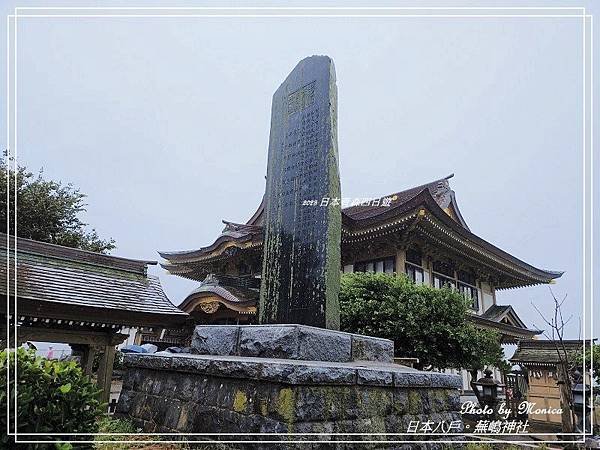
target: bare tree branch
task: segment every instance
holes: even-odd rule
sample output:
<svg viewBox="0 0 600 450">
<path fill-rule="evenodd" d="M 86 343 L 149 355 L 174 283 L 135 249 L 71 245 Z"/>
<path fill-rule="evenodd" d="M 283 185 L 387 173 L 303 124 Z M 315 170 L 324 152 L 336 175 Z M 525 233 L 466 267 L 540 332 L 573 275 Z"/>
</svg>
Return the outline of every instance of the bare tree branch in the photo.
<svg viewBox="0 0 600 450">
<path fill-rule="evenodd" d="M 535 304 L 531 303 L 541 318 L 550 328 L 551 332 L 551 337 L 545 330 L 543 334 L 546 338 L 552 341 L 556 349 L 559 362 L 558 368 L 559 382 L 559 388 L 569 410 L 568 420 L 563 415 L 563 431 L 570 431 L 574 429 L 575 425 L 575 418 L 573 414 L 573 405 L 572 382 L 570 372 L 572 369 L 569 359 L 569 355 L 564 342 L 564 337 L 565 327 L 573 317 L 571 314 L 565 321 L 562 311 L 562 306 L 565 302 L 567 298 L 566 294 L 559 300 L 550 287 L 550 292 L 553 300 L 554 306 L 553 316 L 549 319 L 539 310 Z M 569 430 L 564 429 L 568 426 Z"/>
</svg>

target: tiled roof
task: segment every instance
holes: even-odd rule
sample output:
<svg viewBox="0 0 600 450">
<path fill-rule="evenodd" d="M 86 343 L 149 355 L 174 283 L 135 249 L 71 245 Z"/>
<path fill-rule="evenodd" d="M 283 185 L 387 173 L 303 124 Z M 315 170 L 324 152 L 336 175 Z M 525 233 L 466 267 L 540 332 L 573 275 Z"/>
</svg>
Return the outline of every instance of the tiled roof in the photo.
<svg viewBox="0 0 600 450">
<path fill-rule="evenodd" d="M 258 299 L 259 294 L 258 290 L 248 289 L 236 287 L 205 284 L 203 284 L 190 293 L 189 297 L 195 296 L 202 293 L 213 293 L 231 302 L 244 304 L 249 302 L 254 305 Z"/>
<path fill-rule="evenodd" d="M 560 349 L 561 355 L 563 354 L 562 346 L 564 346 L 570 359 L 574 358 L 576 354 L 583 351 L 583 341 L 579 340 L 565 340 L 562 342 L 550 340 L 524 340 L 519 342 L 518 347 L 510 361 L 511 363 L 536 364 L 546 365 L 549 364 L 555 364 L 560 362 L 559 355 L 559 351 L 557 347 Z"/>
<path fill-rule="evenodd" d="M 449 195 L 451 191 L 447 180 L 454 176 L 452 174 L 444 178 L 412 188 L 381 197 L 380 200 L 386 199 L 391 199 L 390 207 L 394 207 L 402 205 L 412 199 L 422 191 L 427 189 L 436 201 L 442 208 L 446 208 L 450 200 Z M 342 209 L 342 213 L 354 220 L 360 220 L 375 217 L 386 211 L 389 207 L 373 206 L 353 206 Z"/>
<path fill-rule="evenodd" d="M 379 198 L 379 205 L 382 204 L 383 199 L 391 199 L 390 207 L 366 205 L 359 205 L 342 208 L 342 214 L 353 220 L 358 220 L 370 218 L 377 216 L 391 207 L 399 206 L 407 202 L 427 188 L 441 208 L 446 208 L 453 197 L 453 192 L 449 186 L 448 180 L 455 175 L 451 174 L 446 177 L 421 185 L 401 191 L 389 194 Z M 246 225 L 259 226 L 263 224 L 265 203 L 264 196 L 257 210 L 249 220 Z"/>
<path fill-rule="evenodd" d="M 383 197 L 393 199 L 388 206 L 356 206 L 342 209 L 342 250 L 357 243 L 369 240 L 373 236 L 381 237 L 410 231 L 449 248 L 483 266 L 501 280 L 495 287 L 501 289 L 547 283 L 561 276 L 562 272 L 540 269 L 525 262 L 506 252 L 471 232 L 463 219 L 456 202 L 455 195 L 448 182 L 450 176 Z M 262 247 L 263 241 L 264 197 L 261 205 L 246 224 L 227 223 L 223 232 L 211 245 L 194 250 L 158 253 L 167 261 L 160 265 L 172 274 L 200 281 L 207 274 L 220 270 L 213 263 L 225 260 L 238 252 L 253 252 Z"/>
<path fill-rule="evenodd" d="M 138 314 L 155 316 L 158 321 L 163 320 L 167 322 L 186 318 L 187 314 L 175 307 L 168 299 L 163 291 L 158 278 L 146 275 L 147 264 L 152 262 L 133 260 L 88 252 L 20 238 L 17 241 L 17 292 L 19 301 L 18 305 L 48 305 L 48 307 L 67 306 L 80 310 L 92 308 L 100 312 L 110 322 L 110 315 L 125 317 L 132 321 L 139 322 Z M 0 270 L 9 275 L 0 278 L 0 295 L 6 294 L 8 282 L 12 291 L 14 287 L 14 276 L 13 239 L 10 244 L 10 270 L 7 272 L 7 236 L 0 233 Z M 45 307 L 38 308 L 42 314 Z"/>
<path fill-rule="evenodd" d="M 17 238 L 17 250 L 21 253 L 41 256 L 54 259 L 86 264 L 145 275 L 146 273 L 147 265 L 156 265 L 157 261 L 138 260 L 107 255 L 105 254 L 51 244 L 28 239 Z M 7 235 L 0 232 L 0 248 L 7 249 Z M 11 251 L 14 251 L 14 237 L 10 237 L 10 243 Z"/>
<path fill-rule="evenodd" d="M 509 305 L 493 305 L 485 311 L 481 316 L 483 318 L 495 321 L 499 321 L 504 314 L 511 308 Z"/>
<path fill-rule="evenodd" d="M 373 218 L 392 209 L 398 207 L 412 199 L 424 190 L 428 190 L 440 207 L 446 208 L 454 195 L 447 181 L 455 175 L 452 174 L 444 178 L 415 187 L 381 197 L 381 199 L 391 199 L 390 205 L 386 207 L 382 206 L 350 206 L 342 209 L 342 215 L 353 221 L 358 221 Z M 165 252 L 159 251 L 160 255 L 167 260 L 180 257 L 192 258 L 214 250 L 223 242 L 229 241 L 244 242 L 258 235 L 262 235 L 265 201 L 264 196 L 261 203 L 256 211 L 246 224 L 238 224 L 228 221 L 222 221 L 226 226 L 221 234 L 212 244 L 195 250 Z M 458 211 L 457 211 L 462 225 L 467 228 Z"/>
<path fill-rule="evenodd" d="M 246 277 L 221 276 L 209 275 L 200 286 L 193 290 L 183 301 L 180 305 L 181 308 L 191 314 L 194 310 L 197 299 L 212 294 L 221 298 L 220 302 L 230 309 L 239 310 L 239 308 L 249 308 L 256 312 L 256 306 L 259 297 L 258 280 Z"/>
<path fill-rule="evenodd" d="M 526 328 L 526 326 L 520 318 L 515 311 L 512 306 L 508 305 L 493 305 L 483 313 L 481 317 L 497 322 L 499 322 L 506 318 L 509 322 L 513 322 L 519 327 Z"/>
<path fill-rule="evenodd" d="M 501 341 L 506 344 L 511 343 L 516 343 L 522 340 L 532 339 L 533 337 L 542 333 L 542 331 L 538 330 L 529 329 L 516 326 L 502 322 L 485 318 L 483 315 L 479 316 L 475 314 L 468 315 L 469 320 L 480 327 L 497 331 L 501 336 Z"/>
<path fill-rule="evenodd" d="M 258 299 L 260 285 L 259 280 L 253 277 L 235 276 L 219 275 L 211 274 L 205 278 L 201 285 L 192 291 L 184 301 L 181 306 L 183 309 L 185 303 L 190 299 L 194 298 L 203 293 L 213 293 L 230 302 L 244 304 L 250 302 L 254 304 Z"/>
</svg>

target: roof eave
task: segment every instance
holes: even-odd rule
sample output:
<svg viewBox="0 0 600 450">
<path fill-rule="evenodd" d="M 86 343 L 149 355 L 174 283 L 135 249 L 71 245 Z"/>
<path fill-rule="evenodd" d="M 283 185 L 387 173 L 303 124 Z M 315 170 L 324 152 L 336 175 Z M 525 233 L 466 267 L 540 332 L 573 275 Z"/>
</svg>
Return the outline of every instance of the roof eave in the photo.
<svg viewBox="0 0 600 450">
<path fill-rule="evenodd" d="M 549 283 L 553 280 L 560 277 L 565 272 L 550 271 L 537 268 L 523 261 L 476 235 L 456 222 L 443 211 L 428 191 L 422 191 L 419 195 L 432 214 L 445 225 L 464 238 L 469 240 L 498 257 L 503 259 L 530 272 L 538 278 L 533 284 L 540 284 Z"/>
</svg>

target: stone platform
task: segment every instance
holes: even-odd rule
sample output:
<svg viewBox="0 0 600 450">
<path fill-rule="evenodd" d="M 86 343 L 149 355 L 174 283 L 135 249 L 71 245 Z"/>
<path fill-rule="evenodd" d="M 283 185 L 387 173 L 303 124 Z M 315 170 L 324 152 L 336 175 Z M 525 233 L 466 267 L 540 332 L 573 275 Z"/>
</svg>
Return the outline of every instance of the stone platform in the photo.
<svg viewBox="0 0 600 450">
<path fill-rule="evenodd" d="M 241 433 L 237 436 L 227 436 L 231 440 L 282 440 L 275 448 L 288 448 L 285 440 L 383 440 L 374 448 L 400 448 L 398 444 L 387 444 L 384 437 L 375 433 L 407 433 L 410 421 L 459 422 L 461 430 L 459 389 L 462 381 L 455 375 L 421 371 L 376 359 L 391 358 L 386 340 L 300 326 L 223 326 L 209 327 L 197 327 L 194 337 L 194 345 L 199 351 L 228 353 L 219 355 L 174 354 L 166 355 L 127 354 L 124 361 L 127 368 L 117 409 L 117 415 L 125 415 L 146 432 L 217 433 Z M 317 354 L 321 356 L 344 361 L 319 361 L 302 359 Z M 320 436 L 285 435 L 285 433 L 326 433 Z M 336 436 L 331 433 L 366 433 L 362 436 Z M 247 436 L 242 433 L 279 433 L 275 435 Z M 393 436 L 388 439 L 401 440 L 411 438 L 410 434 L 403 436 Z M 355 448 L 338 443 L 333 448 Z M 274 448 L 271 444 L 251 448 Z"/>
<path fill-rule="evenodd" d="M 192 340 L 192 347 L 200 354 L 226 356 L 237 356 L 337 362 L 368 361 L 393 362 L 394 352 L 394 345 L 391 340 L 301 325 L 291 324 L 287 325 L 202 325 L 195 328 Z"/>
</svg>

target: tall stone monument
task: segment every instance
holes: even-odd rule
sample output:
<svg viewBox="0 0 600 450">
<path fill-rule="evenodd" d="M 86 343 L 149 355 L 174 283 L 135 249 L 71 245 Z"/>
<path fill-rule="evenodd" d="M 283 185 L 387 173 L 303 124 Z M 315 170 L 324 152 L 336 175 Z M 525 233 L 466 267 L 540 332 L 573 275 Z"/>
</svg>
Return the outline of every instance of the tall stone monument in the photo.
<svg viewBox="0 0 600 450">
<path fill-rule="evenodd" d="M 421 371 L 394 364 L 394 341 L 321 328 L 339 328 L 338 292 L 339 288 L 341 215 L 337 149 L 335 72 L 331 58 L 314 55 L 300 62 L 274 95 L 268 163 L 264 257 L 260 306 L 261 325 L 198 325 L 193 332 L 190 353 L 127 354 L 124 359 L 126 369 L 116 414 L 126 416 L 145 432 L 172 433 L 233 433 L 236 439 L 246 439 L 258 449 L 274 448 L 257 442 L 264 440 L 282 440 L 275 447 L 292 450 L 299 446 L 286 440 L 315 439 L 310 433 L 319 433 L 319 439 L 330 439 L 330 448 L 345 449 L 350 435 L 354 441 L 380 439 L 377 448 L 398 449 L 398 443 L 384 441 L 410 438 L 409 424 L 430 418 L 437 423 L 455 424 L 453 431 L 462 432 L 459 388 L 462 382 L 458 375 Z M 416 443 L 409 448 L 432 448 L 427 444 Z"/>
<path fill-rule="evenodd" d="M 266 188 L 264 251 L 259 309 L 260 324 L 285 323 L 301 324 L 339 330 L 339 301 L 341 217 L 337 138 L 337 90 L 334 63 L 328 56 L 311 56 L 299 62 L 273 96 Z"/>
</svg>

